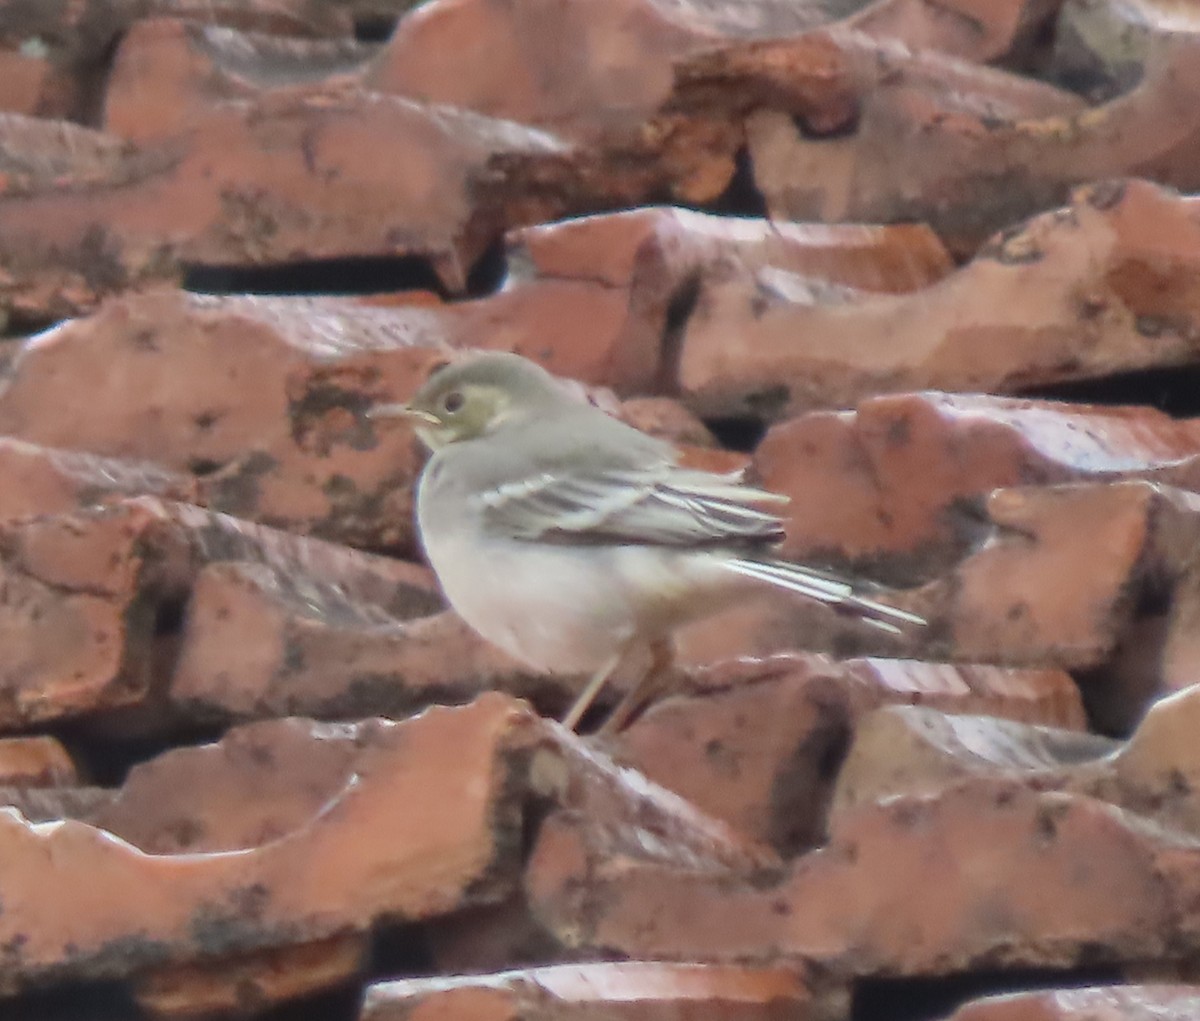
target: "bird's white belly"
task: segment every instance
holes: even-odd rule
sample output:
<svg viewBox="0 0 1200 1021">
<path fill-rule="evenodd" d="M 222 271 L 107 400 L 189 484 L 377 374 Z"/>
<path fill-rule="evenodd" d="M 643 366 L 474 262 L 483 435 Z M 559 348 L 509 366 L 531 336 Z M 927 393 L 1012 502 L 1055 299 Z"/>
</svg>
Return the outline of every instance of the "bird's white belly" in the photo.
<svg viewBox="0 0 1200 1021">
<path fill-rule="evenodd" d="M 624 591 L 612 575 L 599 570 L 593 561 L 570 548 L 515 541 L 490 542 L 487 554 L 465 548 L 462 542 L 452 537 L 428 544 L 427 552 L 450 605 L 481 635 L 515 657 L 539 669 L 563 672 L 587 672 L 599 667 L 634 634 L 636 623 Z"/>
<path fill-rule="evenodd" d="M 488 542 L 486 552 L 455 534 L 425 535 L 426 552 L 452 607 L 482 636 L 519 659 L 539 669 L 563 673 L 584 673 L 596 670 L 635 637 L 650 639 L 675 625 L 681 586 L 696 586 L 698 565 L 653 548 L 555 545 L 500 539 Z M 702 574 L 716 574 L 711 566 Z"/>
</svg>

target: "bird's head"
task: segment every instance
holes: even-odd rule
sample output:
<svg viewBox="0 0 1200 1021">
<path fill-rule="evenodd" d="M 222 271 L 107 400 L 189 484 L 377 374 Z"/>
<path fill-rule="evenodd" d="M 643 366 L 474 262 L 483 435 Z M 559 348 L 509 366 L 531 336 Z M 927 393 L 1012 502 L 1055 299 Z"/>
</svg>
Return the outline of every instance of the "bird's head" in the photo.
<svg viewBox="0 0 1200 1021">
<path fill-rule="evenodd" d="M 384 404 L 373 407 L 367 414 L 374 419 L 401 418 L 411 422 L 416 433 L 430 450 L 435 451 L 447 445 L 491 434 L 504 425 L 530 417 L 572 398 L 561 383 L 538 365 L 518 355 L 499 352 L 487 352 L 467 356 L 443 365 L 435 370 L 409 401 L 402 404 Z"/>
</svg>

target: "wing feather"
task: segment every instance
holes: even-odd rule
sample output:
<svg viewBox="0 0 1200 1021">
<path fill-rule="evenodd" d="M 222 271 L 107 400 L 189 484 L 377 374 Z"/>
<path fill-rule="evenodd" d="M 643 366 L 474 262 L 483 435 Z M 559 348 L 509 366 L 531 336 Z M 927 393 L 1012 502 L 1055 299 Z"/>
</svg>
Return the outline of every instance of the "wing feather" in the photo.
<svg viewBox="0 0 1200 1021">
<path fill-rule="evenodd" d="M 770 543 L 784 537 L 780 517 L 763 506 L 785 504 L 788 498 L 746 485 L 738 473 L 724 475 L 684 468 L 666 461 L 642 467 L 608 467 L 587 471 L 558 467 L 516 481 L 507 481 L 479 495 L 488 525 L 513 537 L 527 540 L 642 544 L 673 546 Z"/>
</svg>

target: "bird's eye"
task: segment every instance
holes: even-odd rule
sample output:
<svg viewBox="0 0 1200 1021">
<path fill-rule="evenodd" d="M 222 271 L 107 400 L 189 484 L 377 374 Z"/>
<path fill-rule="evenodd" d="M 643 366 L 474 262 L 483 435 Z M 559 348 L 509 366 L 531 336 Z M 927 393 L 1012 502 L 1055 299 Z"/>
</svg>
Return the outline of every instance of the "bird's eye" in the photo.
<svg viewBox="0 0 1200 1021">
<path fill-rule="evenodd" d="M 466 401 L 461 391 L 449 391 L 442 399 L 441 404 L 444 411 L 449 414 L 453 414 L 461 410 Z"/>
</svg>

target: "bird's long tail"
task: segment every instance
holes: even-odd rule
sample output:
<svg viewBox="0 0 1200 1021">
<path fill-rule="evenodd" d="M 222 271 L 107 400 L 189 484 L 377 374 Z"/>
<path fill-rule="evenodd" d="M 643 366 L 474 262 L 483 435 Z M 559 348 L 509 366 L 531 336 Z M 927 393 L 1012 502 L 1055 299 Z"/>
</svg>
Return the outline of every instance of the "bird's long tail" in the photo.
<svg viewBox="0 0 1200 1021">
<path fill-rule="evenodd" d="M 724 563 L 729 569 L 737 573 L 816 600 L 858 617 L 870 624 L 889 633 L 900 634 L 904 627 L 924 626 L 927 622 L 918 615 L 875 600 L 863 594 L 862 587 L 836 575 L 785 561 L 766 559 L 733 558 Z"/>
</svg>

